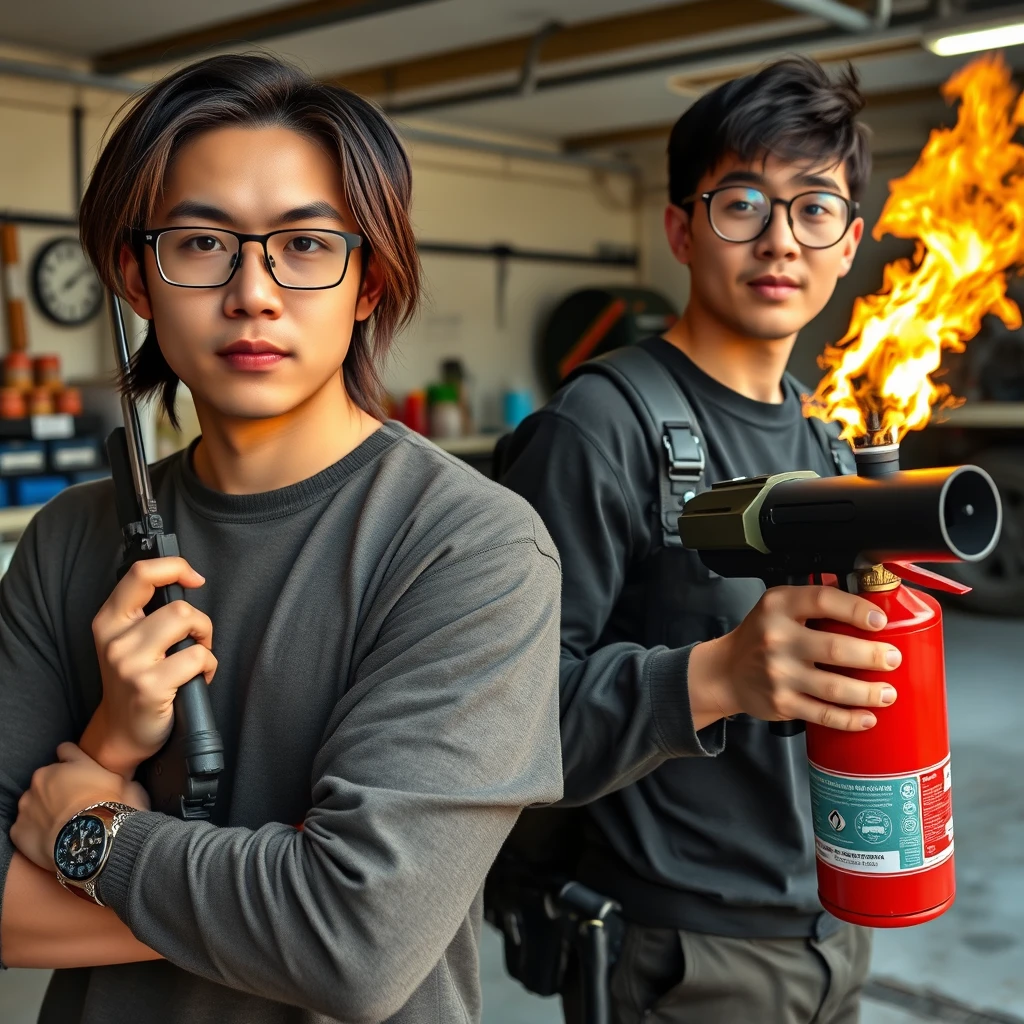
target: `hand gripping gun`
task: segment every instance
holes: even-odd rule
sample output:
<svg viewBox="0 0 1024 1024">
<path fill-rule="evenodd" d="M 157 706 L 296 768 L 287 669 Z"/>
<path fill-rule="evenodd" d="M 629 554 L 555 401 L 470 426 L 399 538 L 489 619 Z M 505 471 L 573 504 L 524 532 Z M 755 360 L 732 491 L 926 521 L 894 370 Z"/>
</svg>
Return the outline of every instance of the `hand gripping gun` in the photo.
<svg viewBox="0 0 1024 1024">
<path fill-rule="evenodd" d="M 821 583 L 824 575 L 835 575 L 840 588 L 863 595 L 884 611 L 888 625 L 872 633 L 838 622 L 812 622 L 817 629 L 894 644 L 902 653 L 901 665 L 883 676 L 898 690 L 895 704 L 874 710 L 877 725 L 865 732 L 844 732 L 807 722 L 807 747 L 820 898 L 825 909 L 845 921 L 871 927 L 905 926 L 929 920 L 946 911 L 954 899 L 952 801 L 941 609 L 934 597 L 902 586 L 903 581 L 960 594 L 969 589 L 913 562 L 979 561 L 990 553 L 999 539 L 1002 513 L 998 491 L 989 475 L 975 466 L 898 471 L 898 445 L 880 445 L 857 450 L 858 475 L 821 478 L 809 471 L 722 482 L 688 501 L 678 522 L 684 546 L 696 550 L 705 566 L 721 576 L 759 578 L 767 585 Z M 771 723 L 774 733 L 787 736 L 802 731 L 805 723 Z M 882 673 L 848 669 L 832 670 L 874 682 Z"/>
<path fill-rule="evenodd" d="M 224 767 L 223 744 L 215 723 L 205 680 L 201 674 L 179 688 L 174 699 L 174 721 L 170 738 L 159 752 L 139 767 L 138 778 L 149 793 L 153 809 L 185 819 L 209 819 L 216 797 L 219 776 Z M 123 388 L 121 402 L 124 425 L 113 430 L 107 439 L 106 448 L 114 482 L 116 506 L 124 545 L 123 559 L 117 574 L 120 580 L 137 560 L 180 555 L 175 534 L 166 532 L 154 498 L 146 460 L 137 407 Z M 119 299 L 111 291 L 107 299 L 116 357 L 123 378 L 127 375 L 130 364 L 125 326 Z M 159 589 L 145 610 L 147 614 L 173 601 L 186 600 L 183 588 L 177 583 Z M 173 646 L 167 655 L 186 649 L 196 641 L 188 637 Z"/>
</svg>

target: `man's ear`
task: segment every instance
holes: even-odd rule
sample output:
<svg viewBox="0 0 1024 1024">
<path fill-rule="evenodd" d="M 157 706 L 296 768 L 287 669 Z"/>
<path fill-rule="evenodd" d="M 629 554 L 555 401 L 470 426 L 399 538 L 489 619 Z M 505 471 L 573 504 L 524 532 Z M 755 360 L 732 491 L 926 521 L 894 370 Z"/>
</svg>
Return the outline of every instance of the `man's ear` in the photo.
<svg viewBox="0 0 1024 1024">
<path fill-rule="evenodd" d="M 125 297 L 134 312 L 143 320 L 153 320 L 153 315 L 144 276 L 137 260 L 136 254 L 128 244 L 124 244 L 119 255 L 119 265 L 125 288 Z"/>
<path fill-rule="evenodd" d="M 384 287 L 384 278 L 377 260 L 371 256 L 367 259 L 354 315 L 356 321 L 365 321 L 372 313 L 380 301 Z"/>
<path fill-rule="evenodd" d="M 863 218 L 858 217 L 852 222 L 843 242 L 843 248 L 838 277 L 845 277 L 851 268 L 855 256 L 863 236 L 864 224 Z"/>
<path fill-rule="evenodd" d="M 670 203 L 665 209 L 664 218 L 664 224 L 667 241 L 677 261 L 687 267 L 692 259 L 691 215 L 682 208 Z"/>
</svg>

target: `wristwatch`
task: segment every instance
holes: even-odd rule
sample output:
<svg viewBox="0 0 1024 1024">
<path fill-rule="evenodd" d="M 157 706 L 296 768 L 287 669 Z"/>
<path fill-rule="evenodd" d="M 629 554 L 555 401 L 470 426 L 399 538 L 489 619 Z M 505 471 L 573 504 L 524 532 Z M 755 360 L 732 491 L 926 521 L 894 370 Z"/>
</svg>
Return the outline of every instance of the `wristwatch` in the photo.
<svg viewBox="0 0 1024 1024">
<path fill-rule="evenodd" d="M 139 809 L 121 803 L 111 802 L 100 802 L 84 809 L 69 820 L 59 832 L 55 843 L 54 854 L 58 880 L 66 889 L 99 906 L 104 906 L 96 892 L 96 883 L 109 857 L 115 835 L 124 821 Z"/>
</svg>

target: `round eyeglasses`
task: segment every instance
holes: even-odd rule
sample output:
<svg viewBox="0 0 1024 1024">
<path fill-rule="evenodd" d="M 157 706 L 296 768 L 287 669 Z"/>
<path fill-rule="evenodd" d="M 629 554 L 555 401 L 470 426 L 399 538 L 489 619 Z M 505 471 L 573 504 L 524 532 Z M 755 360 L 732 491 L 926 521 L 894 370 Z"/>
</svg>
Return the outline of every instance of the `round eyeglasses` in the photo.
<svg viewBox="0 0 1024 1024">
<path fill-rule="evenodd" d="M 707 208 L 710 225 L 717 235 L 725 241 L 741 243 L 754 241 L 768 229 L 774 207 L 778 205 L 785 209 L 788 223 L 796 241 L 805 248 L 822 249 L 832 247 L 843 238 L 858 212 L 858 203 L 836 193 L 819 191 L 807 191 L 787 200 L 770 198 L 762 191 L 746 186 L 727 186 L 689 197 L 678 205 L 685 206 L 701 199 Z"/>
<path fill-rule="evenodd" d="M 307 290 L 329 289 L 338 286 L 345 276 L 352 250 L 362 245 L 363 239 L 358 234 L 322 229 L 282 229 L 262 235 L 245 234 L 226 229 L 203 227 L 178 227 L 135 231 L 136 242 L 153 247 L 159 274 L 166 283 L 180 287 L 201 288 L 221 287 L 229 282 L 242 262 L 242 246 L 251 241 L 262 246 L 264 265 L 275 282 L 285 288 Z"/>
</svg>

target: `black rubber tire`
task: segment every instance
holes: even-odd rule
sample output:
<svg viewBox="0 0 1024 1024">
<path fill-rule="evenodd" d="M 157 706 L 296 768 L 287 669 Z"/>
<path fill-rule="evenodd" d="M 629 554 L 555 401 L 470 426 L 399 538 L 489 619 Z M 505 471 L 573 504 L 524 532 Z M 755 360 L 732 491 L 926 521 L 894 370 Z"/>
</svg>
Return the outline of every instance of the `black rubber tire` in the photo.
<svg viewBox="0 0 1024 1024">
<path fill-rule="evenodd" d="M 992 476 L 1002 499 L 1003 519 L 1000 539 L 993 553 L 980 562 L 947 564 L 935 567 L 938 571 L 972 587 L 971 593 L 950 599 L 950 604 L 963 609 L 985 614 L 1004 616 L 1024 616 L 1024 449 L 1005 448 L 985 450 L 971 459 L 972 463 L 984 469 Z"/>
</svg>

